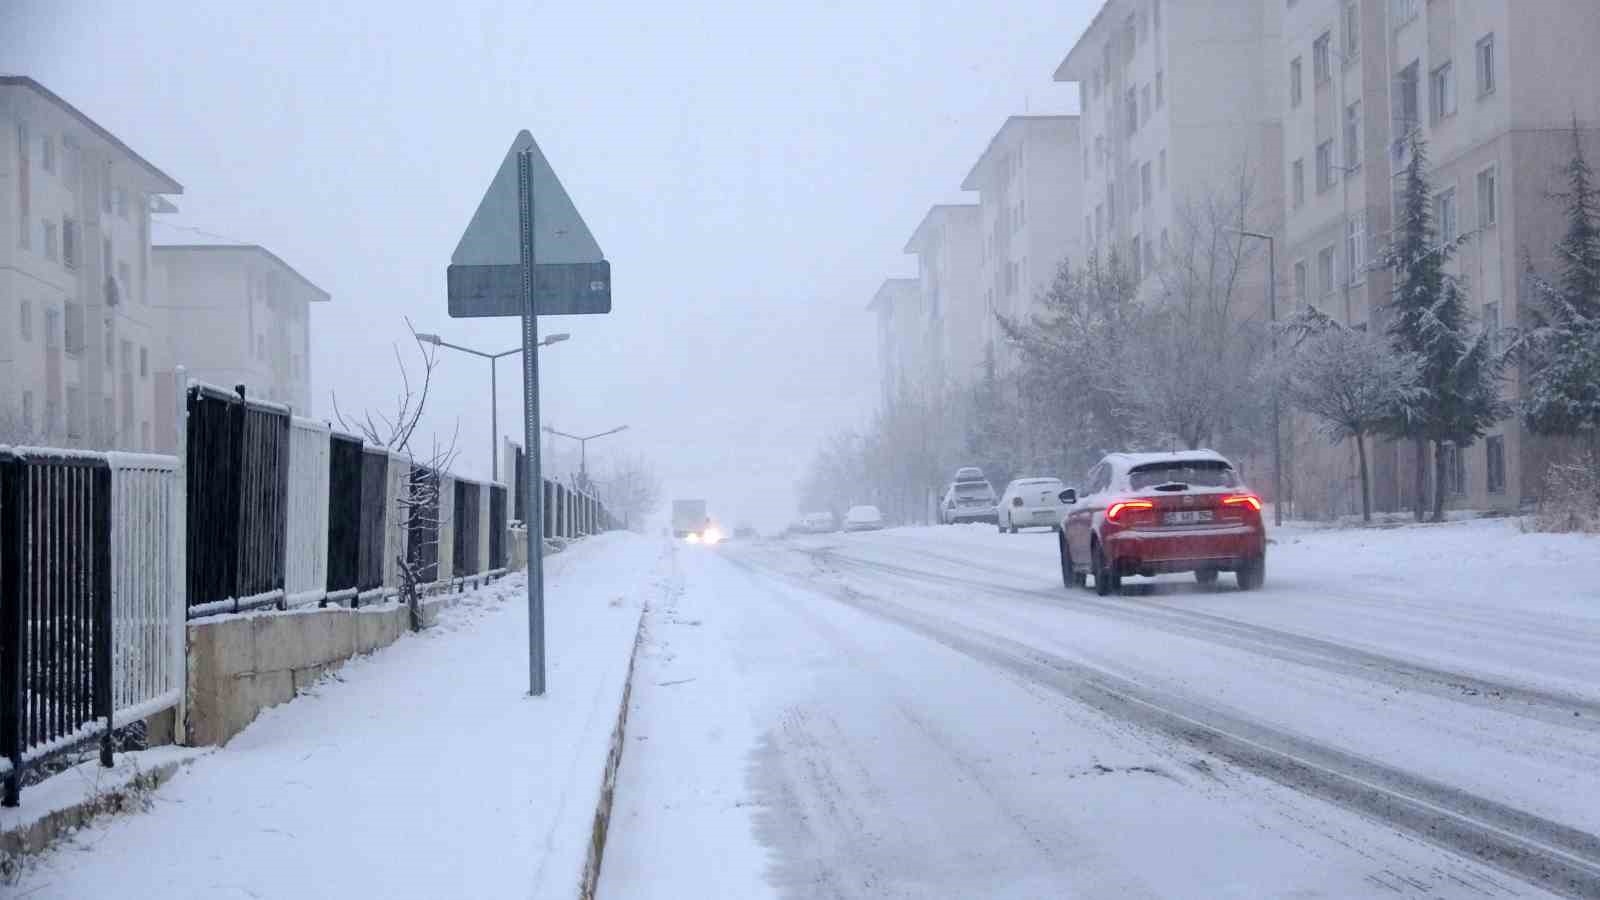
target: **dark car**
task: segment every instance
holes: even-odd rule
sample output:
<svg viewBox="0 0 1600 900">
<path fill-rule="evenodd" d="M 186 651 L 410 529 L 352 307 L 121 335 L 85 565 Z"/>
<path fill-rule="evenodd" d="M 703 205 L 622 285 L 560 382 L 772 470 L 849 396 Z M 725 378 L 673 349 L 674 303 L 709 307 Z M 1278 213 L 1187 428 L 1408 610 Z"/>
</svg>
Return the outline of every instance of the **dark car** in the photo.
<svg viewBox="0 0 1600 900">
<path fill-rule="evenodd" d="M 1255 590 L 1264 584 L 1266 537 L 1260 497 L 1248 490 L 1229 460 L 1210 450 L 1143 454 L 1121 453 L 1106 455 L 1086 476 L 1083 497 L 1071 489 L 1063 491 L 1064 514 L 1059 546 L 1063 582 L 1069 587 L 1084 586 L 1092 576 L 1097 593 L 1104 595 L 1119 590 L 1123 577 L 1151 577 L 1163 573 L 1192 572 L 1201 584 L 1214 584 L 1220 572 L 1233 571 L 1241 590 Z"/>
</svg>

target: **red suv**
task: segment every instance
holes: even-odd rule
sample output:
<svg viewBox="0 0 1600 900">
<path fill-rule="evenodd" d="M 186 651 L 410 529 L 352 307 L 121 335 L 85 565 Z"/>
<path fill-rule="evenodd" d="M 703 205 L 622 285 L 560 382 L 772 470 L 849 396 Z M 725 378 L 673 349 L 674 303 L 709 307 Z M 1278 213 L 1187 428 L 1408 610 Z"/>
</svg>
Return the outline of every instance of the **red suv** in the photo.
<svg viewBox="0 0 1600 900">
<path fill-rule="evenodd" d="M 1242 590 L 1256 590 L 1264 584 L 1266 539 L 1259 497 L 1248 490 L 1227 458 L 1208 450 L 1168 453 L 1117 453 L 1108 455 L 1089 471 L 1081 498 L 1071 488 L 1060 493 L 1065 509 L 1059 544 L 1063 584 L 1081 588 L 1092 575 L 1097 593 L 1103 596 L 1119 590 L 1123 577 L 1192 571 L 1200 584 L 1214 584 L 1220 571 L 1233 571 Z"/>
</svg>

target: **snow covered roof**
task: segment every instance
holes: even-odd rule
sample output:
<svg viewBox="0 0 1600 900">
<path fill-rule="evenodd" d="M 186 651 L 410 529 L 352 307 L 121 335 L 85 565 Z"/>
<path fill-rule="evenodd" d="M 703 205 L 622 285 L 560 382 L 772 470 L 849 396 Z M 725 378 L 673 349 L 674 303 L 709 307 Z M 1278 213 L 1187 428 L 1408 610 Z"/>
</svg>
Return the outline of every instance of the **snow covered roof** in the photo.
<svg viewBox="0 0 1600 900">
<path fill-rule="evenodd" d="M 1115 453 L 1107 454 L 1106 458 L 1125 470 L 1151 463 L 1182 461 L 1213 461 L 1232 465 L 1228 459 L 1215 451 L 1208 449 L 1198 449 L 1170 452 Z"/>
<path fill-rule="evenodd" d="M 961 190 L 977 191 L 982 189 L 984 170 L 991 165 L 1002 139 L 1007 139 L 1011 133 L 1029 127 L 1035 123 L 1076 123 L 1080 117 L 1074 115 L 1016 115 L 1008 117 L 991 139 L 985 150 L 974 164 L 961 184 Z"/>
<path fill-rule="evenodd" d="M 147 176 L 151 191 L 155 193 L 181 194 L 184 188 L 171 177 L 134 151 L 113 134 L 65 100 L 30 77 L 14 75 L 0 75 L 0 87 L 14 87 L 31 92 L 59 109 L 74 120 L 93 136 L 129 159 Z"/>
<path fill-rule="evenodd" d="M 931 207 L 908 240 L 903 252 L 909 254 L 923 253 L 923 245 L 931 233 L 930 229 L 946 219 L 961 216 L 976 218 L 979 208 L 977 204 L 936 204 Z"/>
<path fill-rule="evenodd" d="M 160 263 L 200 253 L 227 252 L 255 255 L 265 258 L 311 292 L 309 299 L 315 302 L 327 302 L 332 298 L 328 293 L 271 251 L 258 244 L 156 244 L 151 247 L 154 262 Z"/>
<path fill-rule="evenodd" d="M 869 310 L 875 310 L 885 307 L 892 309 L 896 300 L 915 296 L 920 282 L 914 278 L 890 278 L 885 280 L 875 293 L 867 308 Z"/>
</svg>

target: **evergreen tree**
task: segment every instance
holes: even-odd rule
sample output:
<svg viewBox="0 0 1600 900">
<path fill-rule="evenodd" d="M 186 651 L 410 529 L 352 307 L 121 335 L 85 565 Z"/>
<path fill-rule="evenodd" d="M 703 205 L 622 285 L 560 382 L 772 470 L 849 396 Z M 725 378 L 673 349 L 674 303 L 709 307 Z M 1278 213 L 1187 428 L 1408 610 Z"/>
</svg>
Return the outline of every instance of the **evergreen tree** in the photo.
<svg viewBox="0 0 1600 900">
<path fill-rule="evenodd" d="M 1600 444 L 1600 202 L 1594 176 L 1583 152 L 1580 130 L 1573 121 L 1573 158 L 1560 169 L 1568 190 L 1550 195 L 1566 204 L 1569 227 L 1555 249 L 1561 270 L 1556 285 L 1533 279 L 1540 302 L 1532 311 L 1536 326 L 1526 339 L 1529 365 L 1528 390 L 1523 409 L 1525 423 L 1536 434 L 1584 437 L 1593 449 Z"/>
</svg>

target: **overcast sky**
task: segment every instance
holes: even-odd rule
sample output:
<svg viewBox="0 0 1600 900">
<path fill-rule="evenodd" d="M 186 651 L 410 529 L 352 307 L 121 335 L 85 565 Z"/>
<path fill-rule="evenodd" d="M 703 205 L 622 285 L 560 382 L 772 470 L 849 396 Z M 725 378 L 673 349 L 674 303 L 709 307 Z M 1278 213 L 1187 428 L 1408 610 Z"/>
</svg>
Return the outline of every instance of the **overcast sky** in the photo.
<svg viewBox="0 0 1600 900">
<path fill-rule="evenodd" d="M 825 430 L 862 423 L 877 399 L 874 321 L 864 307 L 883 278 L 916 273 L 902 247 L 930 203 L 963 200 L 958 184 L 1007 114 L 1075 112 L 1076 92 L 1050 75 L 1099 5 L 1089 0 L 756 3 L 522 2 L 252 4 L 108 0 L 0 0 L 0 71 L 35 77 L 184 185 L 179 212 L 153 231 L 157 244 L 234 240 L 264 245 L 333 295 L 312 313 L 313 414 L 331 417 L 330 390 L 350 409 L 387 404 L 397 384 L 392 345 L 408 340 L 402 317 L 459 343 L 500 351 L 520 342 L 516 320 L 448 320 L 444 287 L 449 255 L 517 130 L 532 131 L 613 265 L 613 311 L 609 316 L 545 318 L 540 327 L 574 336 L 542 354 L 545 423 L 585 434 L 627 423 L 631 430 L 591 445 L 591 468 L 612 451 L 642 452 L 655 462 L 669 497 L 707 497 L 717 518 L 775 528 L 794 516 L 793 486 Z M 428 426 L 447 433 L 460 421 L 463 473 L 488 476 L 488 363 L 457 354 L 442 359 Z M 501 433 L 520 435 L 521 379 L 514 359 L 500 367 Z"/>
</svg>

